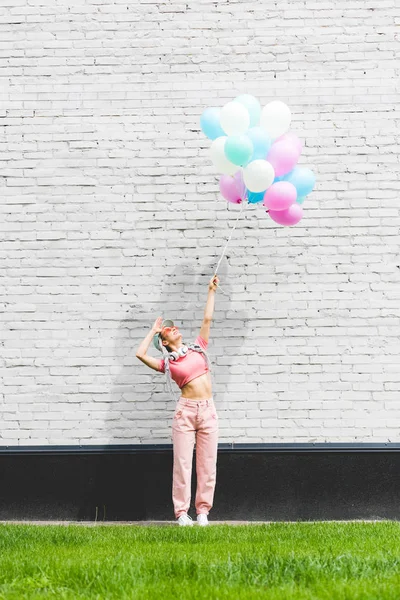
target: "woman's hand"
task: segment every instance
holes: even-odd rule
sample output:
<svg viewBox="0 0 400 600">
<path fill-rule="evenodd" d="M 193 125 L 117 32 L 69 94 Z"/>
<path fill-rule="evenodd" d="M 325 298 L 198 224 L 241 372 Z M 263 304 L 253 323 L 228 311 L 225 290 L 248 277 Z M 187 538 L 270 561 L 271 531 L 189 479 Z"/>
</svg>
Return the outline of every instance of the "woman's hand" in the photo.
<svg viewBox="0 0 400 600">
<path fill-rule="evenodd" d="M 208 286 L 209 291 L 216 291 L 217 288 L 219 284 L 219 279 L 217 275 L 214 275 L 211 279 L 209 283 L 209 288 Z"/>
<path fill-rule="evenodd" d="M 162 325 L 163 319 L 161 316 L 157 318 L 152 328 L 155 333 L 160 333 L 162 330 Z"/>
</svg>

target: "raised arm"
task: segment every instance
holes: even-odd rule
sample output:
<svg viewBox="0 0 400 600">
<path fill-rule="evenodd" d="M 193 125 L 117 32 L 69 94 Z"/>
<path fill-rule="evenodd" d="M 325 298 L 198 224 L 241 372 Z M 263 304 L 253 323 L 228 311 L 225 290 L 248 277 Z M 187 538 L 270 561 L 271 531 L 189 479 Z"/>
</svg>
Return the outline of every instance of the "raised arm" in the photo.
<svg viewBox="0 0 400 600">
<path fill-rule="evenodd" d="M 161 332 L 162 317 L 158 317 L 150 331 L 141 343 L 136 353 L 136 357 L 148 366 L 157 371 L 159 371 L 160 360 L 147 355 L 147 351 L 150 345 L 155 334 Z"/>
<path fill-rule="evenodd" d="M 209 281 L 208 295 L 204 315 L 203 322 L 200 331 L 200 335 L 204 340 L 208 342 L 211 323 L 213 315 L 215 302 L 215 292 L 217 288 L 219 281 L 218 277 L 216 275 Z"/>
</svg>

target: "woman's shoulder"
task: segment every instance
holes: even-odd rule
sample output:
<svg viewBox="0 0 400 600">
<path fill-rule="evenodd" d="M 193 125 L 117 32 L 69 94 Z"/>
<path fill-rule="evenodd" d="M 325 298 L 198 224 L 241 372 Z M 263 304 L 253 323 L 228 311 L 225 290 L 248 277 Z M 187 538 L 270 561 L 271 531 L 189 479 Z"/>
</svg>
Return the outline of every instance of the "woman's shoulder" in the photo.
<svg viewBox="0 0 400 600">
<path fill-rule="evenodd" d="M 198 344 L 202 349 L 206 349 L 208 346 L 208 341 L 207 341 L 200 335 L 198 335 L 195 340 L 194 342 L 197 346 Z"/>
</svg>

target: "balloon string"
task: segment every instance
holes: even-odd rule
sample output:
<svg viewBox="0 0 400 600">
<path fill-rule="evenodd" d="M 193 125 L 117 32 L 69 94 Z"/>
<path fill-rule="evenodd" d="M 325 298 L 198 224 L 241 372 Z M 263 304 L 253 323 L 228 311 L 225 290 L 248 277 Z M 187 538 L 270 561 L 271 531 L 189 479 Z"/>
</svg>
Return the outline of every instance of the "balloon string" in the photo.
<svg viewBox="0 0 400 600">
<path fill-rule="evenodd" d="M 233 227 L 232 227 L 230 235 L 228 240 L 223 251 L 219 260 L 215 271 L 214 276 L 216 275 L 223 257 L 226 251 L 226 249 L 232 236 L 242 212 L 247 200 L 247 194 L 245 194 L 245 187 L 244 185 L 244 190 L 241 195 L 242 199 L 240 212 Z M 221 291 L 224 295 L 229 295 L 224 292 L 219 284 L 217 286 Z"/>
</svg>

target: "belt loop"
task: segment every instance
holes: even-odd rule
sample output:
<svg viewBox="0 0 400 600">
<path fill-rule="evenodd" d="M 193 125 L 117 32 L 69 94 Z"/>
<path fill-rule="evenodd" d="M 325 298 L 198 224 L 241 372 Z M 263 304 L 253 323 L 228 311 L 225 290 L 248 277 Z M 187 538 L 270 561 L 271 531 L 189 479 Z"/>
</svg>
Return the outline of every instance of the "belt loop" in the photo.
<svg viewBox="0 0 400 600">
<path fill-rule="evenodd" d="M 209 400 L 207 398 L 207 408 L 209 405 Z"/>
</svg>

